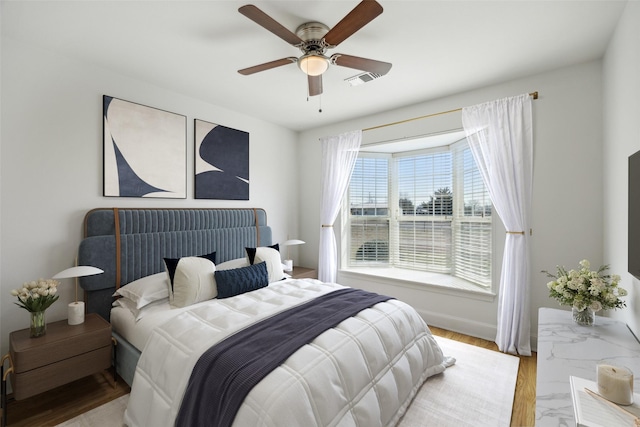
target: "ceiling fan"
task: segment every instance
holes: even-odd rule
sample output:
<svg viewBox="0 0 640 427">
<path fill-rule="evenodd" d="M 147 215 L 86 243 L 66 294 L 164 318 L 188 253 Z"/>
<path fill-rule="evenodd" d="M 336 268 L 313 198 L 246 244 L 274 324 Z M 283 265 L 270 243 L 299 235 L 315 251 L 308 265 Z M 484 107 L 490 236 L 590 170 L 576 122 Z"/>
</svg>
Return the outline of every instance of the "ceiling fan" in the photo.
<svg viewBox="0 0 640 427">
<path fill-rule="evenodd" d="M 383 12 L 382 6 L 374 0 L 363 0 L 337 24 L 331 29 L 322 23 L 316 22 L 310 22 L 300 25 L 297 29 L 295 34 L 280 24 L 254 5 L 246 5 L 239 8 L 239 12 L 295 47 L 299 48 L 302 52 L 302 56 L 284 58 L 243 69 L 237 71 L 243 75 L 248 75 L 293 63 L 297 63 L 299 67 L 308 77 L 308 88 L 310 96 L 322 94 L 322 74 L 328 69 L 330 64 L 340 66 L 352 68 L 381 75 L 386 75 L 393 65 L 390 63 L 338 53 L 326 57 L 326 50 L 334 48 L 374 19 Z"/>
</svg>

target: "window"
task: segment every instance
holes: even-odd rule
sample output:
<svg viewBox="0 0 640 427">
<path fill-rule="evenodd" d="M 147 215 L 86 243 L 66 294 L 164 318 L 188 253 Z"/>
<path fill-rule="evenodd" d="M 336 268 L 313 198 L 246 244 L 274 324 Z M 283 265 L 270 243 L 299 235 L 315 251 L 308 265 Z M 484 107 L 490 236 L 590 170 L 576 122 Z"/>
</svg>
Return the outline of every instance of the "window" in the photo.
<svg viewBox="0 0 640 427">
<path fill-rule="evenodd" d="M 389 163 L 387 158 L 363 157 L 357 159 L 350 183 L 349 194 L 350 202 L 350 235 L 351 241 L 350 264 L 355 265 L 389 263 Z"/>
<path fill-rule="evenodd" d="M 348 267 L 390 267 L 450 275 L 464 280 L 486 289 L 491 288 L 491 266 L 492 208 L 489 197 L 466 140 L 458 138 L 457 142 L 444 146 L 426 149 L 385 153 L 366 152 L 364 147 L 357 160 L 350 184 L 346 208 L 348 231 Z"/>
</svg>

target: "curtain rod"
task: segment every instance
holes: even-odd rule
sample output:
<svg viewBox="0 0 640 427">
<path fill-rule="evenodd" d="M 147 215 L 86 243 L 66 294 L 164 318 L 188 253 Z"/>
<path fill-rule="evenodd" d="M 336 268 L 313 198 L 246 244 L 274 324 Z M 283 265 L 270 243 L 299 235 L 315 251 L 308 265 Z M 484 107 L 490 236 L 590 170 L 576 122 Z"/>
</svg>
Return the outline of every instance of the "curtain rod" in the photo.
<svg viewBox="0 0 640 427">
<path fill-rule="evenodd" d="M 387 127 L 410 122 L 436 116 L 447 114 L 455 112 L 462 111 L 462 108 L 458 108 L 456 109 L 450 110 L 431 114 L 417 117 L 394 122 L 376 126 L 364 129 L 361 131 L 364 132 L 374 130 Z M 538 99 L 538 92 L 536 91 L 528 94 L 534 99 Z"/>
</svg>

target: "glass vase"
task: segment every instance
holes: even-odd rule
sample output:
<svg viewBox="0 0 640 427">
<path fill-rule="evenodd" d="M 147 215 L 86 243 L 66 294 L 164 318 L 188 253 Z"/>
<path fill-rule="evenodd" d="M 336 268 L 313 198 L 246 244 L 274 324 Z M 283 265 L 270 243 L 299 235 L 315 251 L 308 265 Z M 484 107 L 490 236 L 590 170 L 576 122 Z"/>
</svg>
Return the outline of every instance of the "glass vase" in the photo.
<svg viewBox="0 0 640 427">
<path fill-rule="evenodd" d="M 581 311 L 578 310 L 574 307 L 572 307 L 572 317 L 575 323 L 582 326 L 593 326 L 595 322 L 595 311 L 588 307 Z"/>
<path fill-rule="evenodd" d="M 45 311 L 37 311 L 33 312 L 30 312 L 30 337 L 35 338 L 44 335 L 46 332 L 46 326 Z"/>
</svg>

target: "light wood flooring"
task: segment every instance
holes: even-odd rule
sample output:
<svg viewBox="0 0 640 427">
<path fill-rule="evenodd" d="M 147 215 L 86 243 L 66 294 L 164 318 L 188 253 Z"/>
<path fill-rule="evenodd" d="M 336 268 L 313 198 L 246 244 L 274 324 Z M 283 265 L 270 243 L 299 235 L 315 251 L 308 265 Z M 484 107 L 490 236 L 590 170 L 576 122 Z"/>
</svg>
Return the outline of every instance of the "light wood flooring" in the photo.
<svg viewBox="0 0 640 427">
<path fill-rule="evenodd" d="M 120 379 L 114 384 L 109 371 L 102 374 L 97 374 L 76 381 L 48 392 L 20 401 L 10 401 L 8 405 L 7 426 L 51 426 L 56 425 L 128 393 L 131 389 Z M 535 418 L 536 354 L 530 357 L 520 357 L 520 362 L 511 422 L 512 427 L 534 426 Z M 456 333 L 434 327 L 430 327 L 434 335 L 440 336 L 473 345 L 497 351 L 497 346 L 493 342 Z"/>
</svg>

